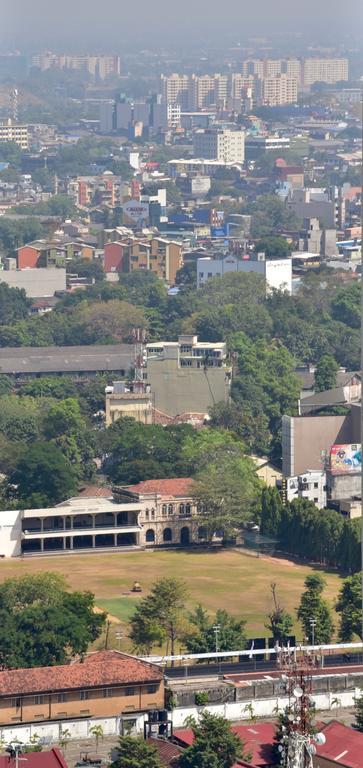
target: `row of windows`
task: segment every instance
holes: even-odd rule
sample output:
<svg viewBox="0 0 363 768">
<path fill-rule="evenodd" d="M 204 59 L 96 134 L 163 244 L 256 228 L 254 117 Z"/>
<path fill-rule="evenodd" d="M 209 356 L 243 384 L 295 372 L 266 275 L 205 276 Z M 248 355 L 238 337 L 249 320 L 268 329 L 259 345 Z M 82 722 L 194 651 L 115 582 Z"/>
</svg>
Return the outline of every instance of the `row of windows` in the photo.
<svg viewBox="0 0 363 768">
<path fill-rule="evenodd" d="M 139 690 L 135 687 L 130 686 L 123 689 L 106 688 L 101 691 L 104 698 L 108 698 L 114 696 L 118 696 L 122 695 L 127 696 L 134 696 Z M 42 705 L 48 702 L 48 695 L 35 695 L 32 702 L 31 696 L 25 699 L 27 705 L 31 704 L 36 705 Z M 81 690 L 79 693 L 79 700 L 83 701 L 93 697 L 95 692 L 86 690 Z M 22 701 L 20 697 L 11 698 L 11 708 L 20 709 Z M 146 694 L 153 694 L 157 692 L 158 688 L 158 684 L 151 684 L 146 686 Z M 68 695 L 73 698 L 72 694 L 60 693 L 56 696 L 56 703 L 62 703 L 66 701 L 66 696 Z"/>
<path fill-rule="evenodd" d="M 163 504 L 161 510 L 163 516 L 172 515 L 179 512 L 180 515 L 188 516 L 192 515 L 191 514 L 192 507 L 190 503 L 183 503 L 178 506 L 173 504 Z M 148 507 L 145 511 L 145 520 L 151 520 L 155 519 L 155 509 L 151 508 L 149 511 Z M 200 507 L 198 507 L 198 511 L 202 511 Z"/>
</svg>

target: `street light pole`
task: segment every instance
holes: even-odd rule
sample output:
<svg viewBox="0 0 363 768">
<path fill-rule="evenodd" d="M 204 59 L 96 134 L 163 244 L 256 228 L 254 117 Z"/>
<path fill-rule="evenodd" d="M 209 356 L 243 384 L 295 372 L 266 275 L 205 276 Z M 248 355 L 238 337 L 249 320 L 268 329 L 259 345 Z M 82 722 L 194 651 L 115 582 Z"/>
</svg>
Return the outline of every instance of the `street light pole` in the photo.
<svg viewBox="0 0 363 768">
<path fill-rule="evenodd" d="M 314 618 L 310 618 L 309 621 L 311 629 L 312 641 L 312 645 L 314 648 L 315 644 L 315 630 L 317 623 L 315 619 Z"/>
</svg>

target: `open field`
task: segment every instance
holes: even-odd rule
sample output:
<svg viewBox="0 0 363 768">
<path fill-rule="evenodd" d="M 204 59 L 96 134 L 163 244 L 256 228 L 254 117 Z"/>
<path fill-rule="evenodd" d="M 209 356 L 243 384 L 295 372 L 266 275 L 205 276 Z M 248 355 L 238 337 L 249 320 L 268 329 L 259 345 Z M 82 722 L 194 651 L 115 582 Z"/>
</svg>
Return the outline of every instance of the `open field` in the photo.
<svg viewBox="0 0 363 768">
<path fill-rule="evenodd" d="M 232 550 L 209 552 L 181 551 L 152 551 L 120 553 L 81 554 L 2 561 L 0 565 L 0 580 L 10 576 L 49 570 L 63 574 L 71 588 L 91 590 L 95 594 L 97 606 L 106 610 L 111 615 L 110 644 L 115 644 L 115 632 L 121 629 L 126 634 L 126 624 L 140 598 L 144 596 L 156 579 L 166 576 L 177 576 L 187 583 L 190 592 L 189 607 L 201 603 L 212 612 L 219 608 L 224 608 L 233 614 L 247 619 L 247 635 L 265 634 L 264 624 L 266 615 L 271 608 L 270 582 L 275 581 L 278 586 L 278 596 L 283 607 L 292 612 L 298 605 L 305 577 L 311 572 L 311 568 L 295 564 L 289 561 L 272 558 L 257 557 Z M 324 594 L 332 604 L 340 587 L 341 579 L 337 574 L 325 572 L 327 587 Z M 143 591 L 141 595 L 128 594 L 135 580 L 139 581 Z M 126 650 L 128 646 L 126 637 L 121 643 L 121 648 Z M 122 626 L 117 625 L 117 618 Z"/>
</svg>

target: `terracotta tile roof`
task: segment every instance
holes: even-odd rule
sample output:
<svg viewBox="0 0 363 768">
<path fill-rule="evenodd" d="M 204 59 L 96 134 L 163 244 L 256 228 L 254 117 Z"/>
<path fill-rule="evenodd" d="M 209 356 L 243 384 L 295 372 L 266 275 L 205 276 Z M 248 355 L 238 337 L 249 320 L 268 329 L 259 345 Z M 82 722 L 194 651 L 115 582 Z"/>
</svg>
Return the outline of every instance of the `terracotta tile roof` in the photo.
<svg viewBox="0 0 363 768">
<path fill-rule="evenodd" d="M 27 768 L 68 768 L 67 764 L 62 754 L 58 748 L 53 748 L 47 751 L 28 753 L 24 753 L 20 756 L 20 760 L 26 760 L 27 764 Z M 1 754 L 0 757 L 0 768 L 8 768 L 16 763 L 10 760 L 8 755 Z"/>
<path fill-rule="evenodd" d="M 78 495 L 79 497 L 96 498 L 108 498 L 112 497 L 112 491 L 110 487 L 99 486 L 93 485 L 88 485 L 81 490 Z"/>
<path fill-rule="evenodd" d="M 171 766 L 176 765 L 178 759 L 183 750 L 178 746 L 172 742 L 156 738 L 151 738 L 147 739 L 148 743 L 156 748 L 158 752 L 161 764 L 167 768 L 171 768 Z"/>
<path fill-rule="evenodd" d="M 162 681 L 163 673 L 157 666 L 140 660 L 135 657 L 120 653 L 116 651 L 101 651 L 88 655 L 83 662 L 74 662 L 69 665 L 25 669 L 5 670 L 0 672 L 0 696 L 9 696 L 34 693 L 110 686 L 114 685 L 133 684 L 152 681 Z"/>
<path fill-rule="evenodd" d="M 156 479 L 143 481 L 131 486 L 127 486 L 127 490 L 141 495 L 144 494 L 157 494 L 163 497 L 171 498 L 176 497 L 186 497 L 191 495 L 193 480 L 192 478 L 171 478 L 167 479 Z"/>
</svg>

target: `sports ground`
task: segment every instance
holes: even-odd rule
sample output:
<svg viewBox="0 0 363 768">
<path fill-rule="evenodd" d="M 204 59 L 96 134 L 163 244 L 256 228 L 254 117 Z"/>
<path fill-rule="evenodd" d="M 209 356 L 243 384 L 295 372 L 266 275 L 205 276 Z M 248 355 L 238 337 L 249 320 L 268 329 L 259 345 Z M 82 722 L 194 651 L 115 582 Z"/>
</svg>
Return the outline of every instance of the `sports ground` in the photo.
<svg viewBox="0 0 363 768">
<path fill-rule="evenodd" d="M 221 607 L 236 616 L 246 620 L 246 631 L 249 636 L 266 635 L 264 625 L 267 613 L 272 609 L 270 583 L 276 582 L 280 605 L 293 614 L 298 605 L 305 578 L 313 570 L 308 566 L 296 564 L 291 561 L 253 555 L 232 550 L 224 550 L 212 552 L 178 550 L 172 551 L 152 551 L 116 553 L 90 553 L 2 561 L 0 568 L 0 580 L 17 575 L 51 570 L 63 574 L 71 589 L 91 590 L 95 595 L 97 607 L 107 610 L 111 620 L 109 642 L 111 646 L 116 644 L 115 633 L 121 630 L 123 634 L 120 647 L 125 651 L 130 648 L 127 638 L 127 622 L 139 600 L 148 593 L 149 588 L 158 578 L 170 576 L 180 578 L 186 582 L 190 595 L 187 606 L 191 608 L 199 602 L 212 613 Z M 325 596 L 332 606 L 341 584 L 341 577 L 335 573 L 322 571 L 327 583 Z M 130 592 L 135 580 L 142 586 L 141 596 Z"/>
</svg>

